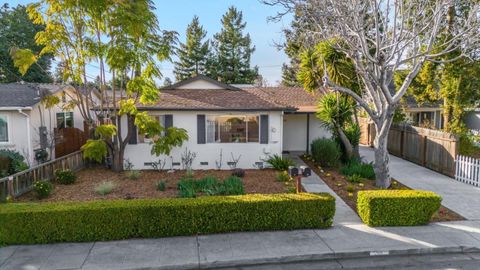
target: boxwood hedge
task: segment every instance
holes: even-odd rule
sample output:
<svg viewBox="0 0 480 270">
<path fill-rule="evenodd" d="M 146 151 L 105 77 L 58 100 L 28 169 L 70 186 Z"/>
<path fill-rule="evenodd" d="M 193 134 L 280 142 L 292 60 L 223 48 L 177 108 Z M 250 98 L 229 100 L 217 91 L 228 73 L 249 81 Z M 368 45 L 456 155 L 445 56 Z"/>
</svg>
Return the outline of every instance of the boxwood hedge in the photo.
<svg viewBox="0 0 480 270">
<path fill-rule="evenodd" d="M 227 196 L 208 196 L 197 198 L 187 198 L 144 200 L 128 200 L 81 202 L 41 203 L 16 203 L 1 205 L 0 210 L 0 244 L 21 244 L 115 240 L 131 238 L 148 238 L 243 231 L 280 230 L 315 228 L 326 228 L 331 226 L 335 211 L 335 199 L 327 193 L 315 194 L 286 194 Z"/>
<path fill-rule="evenodd" d="M 358 192 L 357 201 L 357 211 L 364 223 L 370 226 L 408 226 L 423 225 L 428 223 L 433 215 L 441 207 L 441 197 L 433 192 L 418 190 L 376 190 L 374 191 L 362 191 Z"/>
</svg>

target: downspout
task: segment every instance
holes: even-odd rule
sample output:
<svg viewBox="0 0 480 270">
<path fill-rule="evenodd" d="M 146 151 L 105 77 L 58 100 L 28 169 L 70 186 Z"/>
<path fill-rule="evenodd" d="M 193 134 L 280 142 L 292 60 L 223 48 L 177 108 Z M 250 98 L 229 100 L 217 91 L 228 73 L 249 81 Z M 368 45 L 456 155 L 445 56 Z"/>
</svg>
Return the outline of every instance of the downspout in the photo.
<svg viewBox="0 0 480 270">
<path fill-rule="evenodd" d="M 18 109 L 18 112 L 24 116 L 26 117 L 27 122 L 26 127 L 27 131 L 28 149 L 29 156 L 28 158 L 31 165 L 33 165 L 33 153 L 31 143 L 31 137 L 30 120 L 30 116 L 22 111 L 22 109 Z"/>
<path fill-rule="evenodd" d="M 309 149 L 310 133 L 309 135 L 310 131 L 310 113 L 307 112 L 307 119 L 306 140 L 306 153 L 309 154 Z"/>
</svg>

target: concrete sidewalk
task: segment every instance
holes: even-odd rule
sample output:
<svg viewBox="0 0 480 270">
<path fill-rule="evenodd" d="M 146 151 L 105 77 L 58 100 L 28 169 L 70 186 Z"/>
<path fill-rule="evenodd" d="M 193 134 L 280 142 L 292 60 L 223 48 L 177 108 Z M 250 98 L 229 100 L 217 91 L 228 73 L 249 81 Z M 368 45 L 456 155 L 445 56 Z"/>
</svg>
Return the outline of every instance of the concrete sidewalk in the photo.
<svg viewBox="0 0 480 270">
<path fill-rule="evenodd" d="M 0 248 L 0 269 L 23 269 L 28 270 L 47 269 L 202 269 L 214 267 L 247 265 L 274 262 L 291 262 L 376 256 L 442 253 L 466 253 L 480 250 L 480 222 L 471 221 L 438 223 L 428 226 L 414 227 L 371 228 L 361 224 L 342 224 L 326 230 L 308 230 L 238 233 L 154 239 L 140 239 L 120 241 L 85 243 L 71 243 L 46 245 L 14 246 Z"/>
<path fill-rule="evenodd" d="M 459 182 L 449 177 L 395 156 L 390 155 L 390 173 L 392 177 L 411 188 L 416 189 L 428 190 L 433 191 L 442 196 L 442 204 L 448 208 L 458 213 L 469 220 L 480 220 L 480 188 Z M 373 148 L 362 146 L 360 149 L 360 155 L 368 161 L 373 161 Z"/>
</svg>

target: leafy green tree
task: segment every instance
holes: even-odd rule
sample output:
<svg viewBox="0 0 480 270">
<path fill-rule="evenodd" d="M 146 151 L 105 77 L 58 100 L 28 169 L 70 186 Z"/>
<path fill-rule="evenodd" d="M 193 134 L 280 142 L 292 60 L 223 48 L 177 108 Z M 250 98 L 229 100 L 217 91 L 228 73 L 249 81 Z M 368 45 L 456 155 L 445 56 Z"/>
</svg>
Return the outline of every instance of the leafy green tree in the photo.
<svg viewBox="0 0 480 270">
<path fill-rule="evenodd" d="M 153 139 L 151 153 L 156 155 L 169 154 L 172 148 L 180 146 L 188 137 L 185 130 L 171 127 L 167 130 L 145 111 L 139 111 L 136 105 L 152 104 L 158 101 L 159 95 L 154 79 L 162 77 L 158 65 L 159 61 L 167 60 L 172 53 L 175 34 L 167 31 L 159 32 L 157 19 L 153 11 L 153 3 L 148 0 L 124 1 L 113 0 L 57 1 L 43 0 L 38 3 L 30 5 L 27 10 L 34 23 L 47 25 L 45 29 L 36 35 L 36 43 L 45 47 L 38 55 L 51 54 L 63 62 L 62 78 L 76 88 L 74 105 L 78 107 L 83 117 L 95 132 L 95 137 L 89 140 L 82 148 L 85 157 L 99 162 L 109 155 L 113 171 L 123 170 L 125 148 L 136 132 L 149 135 Z M 23 73 L 39 58 L 30 50 L 23 49 L 12 55 L 15 64 Z M 86 73 L 87 65 L 97 62 L 99 66 L 97 82 L 101 96 L 100 104 L 93 104 L 90 78 L 96 77 Z M 107 68 L 112 75 L 111 84 L 106 79 Z M 165 130 L 167 135 L 160 136 Z"/>
<path fill-rule="evenodd" d="M 223 27 L 220 33 L 215 34 L 212 45 L 215 53 L 211 55 L 208 64 L 208 75 L 213 78 L 218 79 L 225 83 L 253 83 L 258 75 L 258 67 L 250 68 L 251 54 L 255 51 L 255 47 L 251 45 L 251 39 L 249 34 L 244 35 L 246 24 L 243 20 L 243 14 L 234 7 L 230 7 L 226 14 L 224 14 L 221 21 Z"/>
<path fill-rule="evenodd" d="M 203 41 L 205 38 L 207 33 L 200 24 L 198 16 L 194 16 L 193 20 L 188 26 L 186 32 L 186 43 L 181 43 L 177 51 L 177 53 L 179 60 L 175 62 L 174 72 L 176 80 L 179 81 L 201 74 L 205 74 L 205 67 L 209 50 L 209 41 Z"/>
<path fill-rule="evenodd" d="M 36 60 L 36 64 L 29 69 L 23 76 L 16 67 L 14 67 L 13 61 L 10 55 L 10 51 L 19 48 L 29 49 L 37 54 L 43 49 L 43 46 L 35 43 L 35 35 L 39 32 L 44 30 L 45 26 L 41 24 L 34 24 L 29 18 L 25 6 L 19 5 L 14 8 L 9 8 L 8 4 L 4 4 L 0 9 L 0 82 L 6 83 L 20 81 L 45 83 L 52 82 L 52 78 L 49 70 L 50 70 L 52 55 L 46 54 Z"/>
<path fill-rule="evenodd" d="M 298 82 L 302 83 L 304 88 L 308 91 L 316 91 L 323 84 L 322 80 L 325 73 L 328 73 L 332 81 L 339 85 L 349 88 L 358 93 L 360 92 L 360 85 L 352 61 L 343 53 L 335 49 L 333 44 L 338 41 L 331 40 L 318 43 L 315 47 L 304 50 L 300 55 L 299 68 L 297 74 Z M 355 103 L 352 98 L 344 94 L 325 94 L 319 102 L 317 116 L 334 135 L 341 144 L 346 158 L 359 157 L 358 143 L 355 145 L 356 138 L 349 138 L 349 134 L 356 134 L 346 130 L 358 129 L 358 121 L 353 122 L 353 115 L 357 120 L 356 113 Z"/>
</svg>

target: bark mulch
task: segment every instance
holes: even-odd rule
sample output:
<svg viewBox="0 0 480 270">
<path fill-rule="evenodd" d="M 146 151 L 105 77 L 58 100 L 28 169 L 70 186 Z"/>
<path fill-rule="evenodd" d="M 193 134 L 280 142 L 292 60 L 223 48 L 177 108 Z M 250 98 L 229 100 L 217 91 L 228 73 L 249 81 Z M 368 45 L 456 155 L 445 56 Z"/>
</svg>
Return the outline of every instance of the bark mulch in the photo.
<svg viewBox="0 0 480 270">
<path fill-rule="evenodd" d="M 71 185 L 63 185 L 53 182 L 54 188 L 49 197 L 40 201 L 84 201 L 108 199 L 130 199 L 153 198 L 173 198 L 178 196 L 177 184 L 181 178 L 185 176 L 187 172 L 179 170 L 172 173 L 155 171 L 149 170 L 141 171 L 141 175 L 137 180 L 128 179 L 125 172 L 117 173 L 104 168 L 90 168 L 81 170 L 77 174 L 77 179 L 75 183 Z M 271 169 L 265 169 L 261 170 L 245 170 L 245 175 L 242 179 L 246 194 L 259 193 L 282 193 L 287 192 L 287 186 L 282 182 L 276 181 L 276 176 L 277 172 Z M 233 171 L 227 170 L 194 170 L 194 179 L 200 179 L 206 176 L 215 176 L 221 181 L 231 175 Z M 105 181 L 110 181 L 114 183 L 115 187 L 112 193 L 103 196 L 95 193 L 94 188 Z M 38 201 L 33 192 L 18 197 L 15 201 L 19 202 Z M 166 187 L 165 191 L 158 191 L 155 184 L 161 180 L 166 181 Z"/>
<path fill-rule="evenodd" d="M 340 172 L 338 168 L 322 168 L 312 161 L 301 156 L 300 158 L 310 167 L 312 168 L 314 172 L 320 176 L 325 183 L 357 213 L 357 192 L 363 190 L 376 190 L 381 189 L 375 186 L 375 180 L 362 179 L 360 183 L 350 183 Z M 453 211 L 447 208 L 442 205 L 437 213 L 432 218 L 431 222 L 437 222 L 452 221 L 465 220 L 465 218 Z M 392 179 L 392 185 L 389 189 L 399 190 L 412 189 L 393 179 Z M 353 186 L 355 190 L 351 193 L 347 190 L 347 186 Z"/>
</svg>

